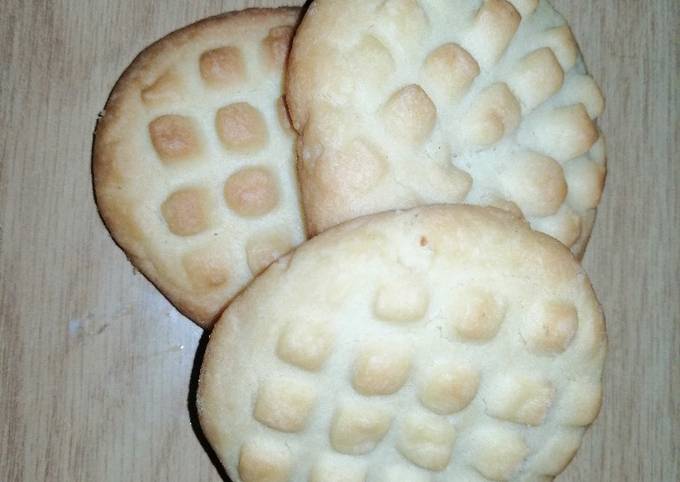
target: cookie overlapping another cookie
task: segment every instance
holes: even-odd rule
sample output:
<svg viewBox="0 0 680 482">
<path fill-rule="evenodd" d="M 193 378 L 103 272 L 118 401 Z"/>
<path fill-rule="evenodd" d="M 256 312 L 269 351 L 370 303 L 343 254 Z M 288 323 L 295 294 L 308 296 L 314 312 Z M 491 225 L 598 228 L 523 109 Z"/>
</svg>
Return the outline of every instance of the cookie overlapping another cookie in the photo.
<svg viewBox="0 0 680 482">
<path fill-rule="evenodd" d="M 598 414 L 602 397 L 601 376 L 606 347 L 605 326 L 601 310 L 585 273 L 566 247 L 500 210 L 460 205 L 431 207 L 365 217 L 329 230 L 272 265 L 231 304 L 213 331 L 201 373 L 198 404 L 202 427 L 233 481 L 264 481 L 428 481 L 549 480 L 562 471 L 576 453 L 585 429 Z"/>
<path fill-rule="evenodd" d="M 581 257 L 588 241 L 603 188 L 606 169 L 604 139 L 595 122 L 605 108 L 601 91 L 587 72 L 573 34 L 563 18 L 544 0 L 317 0 L 312 3 L 296 35 L 288 72 L 287 99 L 296 130 L 300 133 L 298 148 L 299 174 L 308 227 L 312 234 L 359 215 L 438 203 L 468 203 L 498 207 L 527 219 L 534 228 L 556 237 Z"/>
</svg>

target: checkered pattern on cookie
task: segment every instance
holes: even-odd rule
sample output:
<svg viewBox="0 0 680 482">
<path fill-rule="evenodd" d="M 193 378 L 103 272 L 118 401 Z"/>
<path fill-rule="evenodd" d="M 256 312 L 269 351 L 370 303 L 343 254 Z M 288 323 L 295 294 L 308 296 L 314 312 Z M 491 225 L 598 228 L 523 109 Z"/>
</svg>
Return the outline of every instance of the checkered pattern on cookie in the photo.
<svg viewBox="0 0 680 482">
<path fill-rule="evenodd" d="M 363 214 L 437 203 L 466 203 L 495 206 L 527 219 L 533 227 L 562 241 L 578 255 L 582 255 L 590 235 L 603 188 L 606 168 L 604 140 L 595 122 L 605 107 L 601 91 L 587 72 L 572 32 L 561 16 L 544 0 L 315 0 L 296 34 L 288 74 L 287 98 L 296 130 L 300 133 L 298 159 L 303 200 L 311 233 Z"/>
<path fill-rule="evenodd" d="M 498 209 L 456 205 L 369 216 L 329 230 L 273 264 L 231 304 L 214 328 L 201 371 L 198 406 L 202 427 L 234 482 L 272 481 L 435 482 L 455 481 L 549 481 L 564 469 L 576 453 L 585 429 L 598 414 L 602 396 L 601 376 L 606 347 L 605 326 L 601 310 L 586 275 L 568 249 L 549 236 L 532 231 L 527 225 Z"/>
<path fill-rule="evenodd" d="M 96 131 L 93 165 L 94 183 L 99 209 L 114 238 L 132 261 L 182 312 L 203 326 L 209 326 L 231 298 L 272 261 L 305 239 L 294 167 L 294 136 L 283 101 L 283 70 L 299 9 L 251 9 L 206 19 L 167 36 L 144 51 L 135 60 L 115 86 Z"/>
</svg>

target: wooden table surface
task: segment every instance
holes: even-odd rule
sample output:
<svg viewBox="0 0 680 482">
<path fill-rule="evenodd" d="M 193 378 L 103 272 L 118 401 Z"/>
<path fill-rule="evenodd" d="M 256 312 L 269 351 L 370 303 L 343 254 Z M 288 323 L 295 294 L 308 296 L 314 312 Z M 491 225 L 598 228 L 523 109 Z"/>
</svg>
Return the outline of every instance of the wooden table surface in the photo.
<svg viewBox="0 0 680 482">
<path fill-rule="evenodd" d="M 221 481 L 198 436 L 192 403 L 202 336 L 201 331 L 177 313 L 144 277 L 135 272 L 109 236 L 96 211 L 91 187 L 90 154 L 95 120 L 119 74 L 142 48 L 169 31 L 206 16 L 235 8 L 282 3 L 276 1 L 94 0 L 2 0 L 0 7 L 0 369 L 0 481 Z M 606 372 L 606 403 L 576 459 L 559 481 L 676 482 L 680 479 L 680 375 L 678 327 L 680 323 L 680 104 L 680 0 L 555 0 L 556 5 L 571 22 L 595 79 L 601 83 L 609 104 L 601 124 L 608 136 L 609 174 L 606 192 L 585 264 L 602 301 L 608 320 L 610 346 Z"/>
</svg>

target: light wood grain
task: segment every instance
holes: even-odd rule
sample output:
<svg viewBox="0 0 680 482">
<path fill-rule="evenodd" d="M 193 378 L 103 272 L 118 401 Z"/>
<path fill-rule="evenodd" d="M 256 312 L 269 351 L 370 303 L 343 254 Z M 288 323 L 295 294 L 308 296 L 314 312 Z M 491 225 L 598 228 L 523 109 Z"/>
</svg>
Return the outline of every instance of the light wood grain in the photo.
<svg viewBox="0 0 680 482">
<path fill-rule="evenodd" d="M 221 481 L 191 425 L 191 387 L 201 332 L 173 309 L 142 276 L 134 272 L 101 223 L 94 206 L 90 176 L 90 152 L 94 123 L 116 78 L 142 48 L 164 34 L 199 18 L 237 7 L 279 4 L 275 1 L 116 0 L 111 2 L 78 0 L 4 0 L 0 6 L 0 286 L 0 481 Z M 578 456 L 561 481 L 674 482 L 680 479 L 680 405 L 679 388 L 680 262 L 679 48 L 680 3 L 676 0 L 561 0 L 554 2 L 572 23 L 594 77 L 602 84 L 609 103 L 602 125 L 608 136 L 610 171 L 605 198 L 585 263 L 606 310 L 610 338 L 605 407 Z"/>
</svg>

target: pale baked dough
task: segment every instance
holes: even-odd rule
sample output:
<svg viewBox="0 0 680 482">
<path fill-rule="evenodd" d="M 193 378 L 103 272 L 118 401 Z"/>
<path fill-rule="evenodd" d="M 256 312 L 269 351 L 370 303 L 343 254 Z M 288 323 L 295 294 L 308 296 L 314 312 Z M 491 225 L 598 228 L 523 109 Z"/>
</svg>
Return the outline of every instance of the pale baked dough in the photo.
<svg viewBox="0 0 680 482">
<path fill-rule="evenodd" d="M 410 211 L 369 216 L 329 230 L 273 264 L 230 305 L 212 333 L 200 376 L 198 406 L 202 428 L 234 482 L 350 482 L 548 481 L 563 470 L 575 455 L 585 430 L 598 414 L 602 397 L 601 376 L 606 347 L 605 320 L 587 277 L 575 258 L 562 244 L 498 209 L 459 205 L 418 208 Z"/>
<path fill-rule="evenodd" d="M 310 235 L 362 214 L 436 203 L 467 203 L 499 207 L 526 218 L 534 228 L 556 237 L 581 257 L 590 235 L 605 178 L 605 146 L 596 122 L 604 107 L 603 94 L 587 72 L 576 42 L 566 21 L 544 0 L 314 0 L 295 37 L 288 74 L 287 98 L 295 128 L 300 134 L 297 162 Z"/>
<path fill-rule="evenodd" d="M 299 10 L 285 7 L 281 9 L 253 9 L 206 19 L 167 36 L 140 54 L 116 84 L 96 129 L 93 165 L 94 184 L 99 210 L 112 235 L 131 260 L 183 313 L 204 327 L 209 327 L 231 298 L 269 263 L 305 239 L 294 167 L 294 133 L 290 126 L 282 96 L 283 69 Z"/>
</svg>

